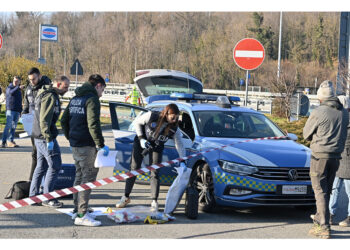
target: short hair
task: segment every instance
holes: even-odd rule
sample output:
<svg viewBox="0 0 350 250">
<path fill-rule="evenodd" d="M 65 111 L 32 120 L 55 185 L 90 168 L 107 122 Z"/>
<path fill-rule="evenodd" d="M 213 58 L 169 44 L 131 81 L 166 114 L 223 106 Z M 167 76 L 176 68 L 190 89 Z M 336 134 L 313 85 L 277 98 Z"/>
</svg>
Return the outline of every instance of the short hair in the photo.
<svg viewBox="0 0 350 250">
<path fill-rule="evenodd" d="M 38 68 L 34 67 L 33 67 L 28 71 L 28 75 L 36 74 L 40 75 L 40 72 Z"/>
<path fill-rule="evenodd" d="M 99 83 L 100 83 L 104 86 L 106 86 L 105 80 L 98 74 L 93 74 L 92 76 L 91 74 L 88 80 L 89 83 L 94 87 Z"/>
<path fill-rule="evenodd" d="M 59 77 L 58 81 L 60 82 L 67 81 L 69 82 L 70 80 L 67 76 L 61 75 L 63 76 Z"/>
<path fill-rule="evenodd" d="M 19 76 L 14 76 L 15 79 L 20 80 L 21 80 L 21 77 Z"/>
</svg>

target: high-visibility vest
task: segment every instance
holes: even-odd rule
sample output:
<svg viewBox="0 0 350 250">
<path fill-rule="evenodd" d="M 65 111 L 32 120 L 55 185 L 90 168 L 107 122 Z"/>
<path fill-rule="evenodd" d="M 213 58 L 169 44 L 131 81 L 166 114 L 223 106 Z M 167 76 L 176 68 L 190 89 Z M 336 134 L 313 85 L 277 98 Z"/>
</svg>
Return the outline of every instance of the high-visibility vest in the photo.
<svg viewBox="0 0 350 250">
<path fill-rule="evenodd" d="M 139 93 L 137 89 L 133 89 L 130 93 L 129 96 L 131 99 L 131 104 L 136 105 L 138 105 Z"/>
</svg>

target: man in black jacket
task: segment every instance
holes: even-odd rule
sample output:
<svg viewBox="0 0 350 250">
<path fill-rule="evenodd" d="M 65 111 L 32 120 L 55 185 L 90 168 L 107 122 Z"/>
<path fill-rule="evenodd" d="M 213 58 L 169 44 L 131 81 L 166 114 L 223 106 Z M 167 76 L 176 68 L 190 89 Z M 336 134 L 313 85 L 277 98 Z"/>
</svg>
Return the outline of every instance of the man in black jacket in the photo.
<svg viewBox="0 0 350 250">
<path fill-rule="evenodd" d="M 30 82 L 27 86 L 24 97 L 24 105 L 22 114 L 34 113 L 35 107 L 35 99 L 40 89 L 48 89 L 51 85 L 51 80 L 46 76 L 42 76 L 38 68 L 33 67 L 29 70 L 28 75 L 29 82 Z M 30 175 L 29 179 L 31 182 L 35 168 L 37 164 L 37 150 L 35 144 L 34 139 L 31 135 L 32 149 L 32 163 Z"/>
<path fill-rule="evenodd" d="M 90 182 L 95 181 L 98 173 L 98 168 L 93 167 L 97 151 L 96 147 L 104 152 L 104 155 L 107 156 L 109 152 L 109 148 L 105 145 L 100 124 L 100 103 L 99 99 L 102 95 L 106 84 L 104 80 L 100 75 L 95 74 L 90 76 L 88 82 L 75 90 L 75 97 L 71 99 L 62 116 L 61 123 L 64 134 L 71 146 L 76 168 L 76 174 L 74 186 Z M 88 205 L 91 191 L 90 189 L 77 193 L 73 194 L 74 206 L 73 217 L 75 225 L 90 226 L 100 226 L 101 222 L 95 219 L 89 212 Z"/>
</svg>

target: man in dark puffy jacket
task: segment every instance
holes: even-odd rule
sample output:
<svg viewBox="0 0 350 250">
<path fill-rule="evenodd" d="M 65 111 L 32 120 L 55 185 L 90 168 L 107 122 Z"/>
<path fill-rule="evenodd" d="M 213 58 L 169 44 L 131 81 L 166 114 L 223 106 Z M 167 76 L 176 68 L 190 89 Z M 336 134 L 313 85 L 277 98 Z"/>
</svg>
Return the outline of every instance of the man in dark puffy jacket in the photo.
<svg viewBox="0 0 350 250">
<path fill-rule="evenodd" d="M 345 191 L 348 197 L 348 201 L 347 216 L 343 221 L 339 222 L 339 226 L 350 227 L 350 123 L 347 128 L 347 136 L 345 144 L 345 148 L 342 154 L 338 171 L 336 172 L 336 176 L 334 180 L 332 193 L 330 198 L 330 202 L 329 206 L 331 217 L 336 214 L 336 212 L 338 209 L 338 202 L 339 194 L 341 190 L 343 185 L 345 186 Z M 350 100 L 348 96 L 342 95 L 343 96 L 338 96 L 338 98 L 348 112 L 350 112 Z"/>
<path fill-rule="evenodd" d="M 60 104 L 59 95 L 63 96 L 68 90 L 70 83 L 68 77 L 62 76 L 56 87 L 50 88 L 47 90 L 41 89 L 38 93 L 35 99 L 35 108 L 33 125 L 32 136 L 34 139 L 37 150 L 37 165 L 34 172 L 30 188 L 30 196 L 38 195 L 42 179 L 45 175 L 45 181 L 43 187 L 44 188 L 43 192 L 48 193 L 54 191 L 54 185 L 61 167 L 61 157 L 60 148 L 57 142 L 56 138 L 58 134 L 56 123 L 58 121 L 61 109 Z M 56 199 L 53 199 L 49 201 L 43 201 L 41 205 L 56 208 L 64 205 Z"/>
<path fill-rule="evenodd" d="M 20 115 L 22 111 L 22 98 L 21 89 L 23 89 L 23 85 L 20 85 L 21 81 L 19 76 L 15 76 L 12 83 L 10 83 L 6 90 L 6 125 L 3 133 L 2 142 L 2 146 L 3 148 L 7 146 L 10 147 L 18 147 L 14 140 L 15 132 Z M 8 143 L 6 144 L 7 139 Z M 10 134 L 9 132 L 10 129 Z"/>
<path fill-rule="evenodd" d="M 317 97 L 320 102 L 320 106 L 313 111 L 307 121 L 303 130 L 303 135 L 306 140 L 311 140 L 310 146 L 312 153 L 310 167 L 310 176 L 312 185 L 315 195 L 317 212 L 313 217 L 314 223 L 312 228 L 308 233 L 321 238 L 330 238 L 331 234 L 329 220 L 330 220 L 329 203 L 330 196 L 332 189 L 332 184 L 339 166 L 339 160 L 344 149 L 347 132 L 347 126 L 349 122 L 349 114 L 343 107 L 338 98 L 335 96 L 332 82 L 328 81 L 323 81 L 317 92 Z"/>
<path fill-rule="evenodd" d="M 22 114 L 34 113 L 35 105 L 35 99 L 40 89 L 48 89 L 51 85 L 51 80 L 46 76 L 42 76 L 38 68 L 33 67 L 29 70 L 28 75 L 29 84 L 27 86 L 24 97 L 24 105 Z M 32 164 L 29 179 L 31 182 L 35 168 L 37 164 L 37 151 L 33 137 L 31 137 L 32 147 Z"/>
<path fill-rule="evenodd" d="M 93 167 L 97 152 L 96 145 L 99 150 L 103 150 L 105 156 L 108 156 L 109 148 L 104 143 L 100 122 L 100 103 L 99 99 L 102 95 L 106 85 L 104 79 L 99 75 L 95 74 L 90 76 L 88 82 L 75 90 L 76 97 L 72 98 L 62 116 L 61 123 L 64 133 L 72 148 L 73 157 L 75 161 L 76 171 L 76 175 L 74 185 L 78 185 L 89 182 L 95 181 L 98 173 L 98 168 Z M 101 222 L 95 219 L 88 211 L 88 204 L 91 191 L 90 189 L 73 194 L 74 204 L 73 217 L 75 225 L 90 226 L 100 226 Z"/>
</svg>

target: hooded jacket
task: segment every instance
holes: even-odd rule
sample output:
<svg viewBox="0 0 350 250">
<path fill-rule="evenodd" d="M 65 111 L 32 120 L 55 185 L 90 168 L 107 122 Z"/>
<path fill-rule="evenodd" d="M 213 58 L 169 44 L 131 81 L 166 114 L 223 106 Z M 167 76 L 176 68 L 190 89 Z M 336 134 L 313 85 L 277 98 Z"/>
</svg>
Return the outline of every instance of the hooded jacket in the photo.
<svg viewBox="0 0 350 250">
<path fill-rule="evenodd" d="M 347 128 L 349 121 L 349 115 L 348 111 L 344 109 L 342 104 L 339 101 L 335 96 L 334 98 L 330 98 L 323 101 L 320 106 L 313 111 L 307 121 L 303 130 L 303 137 L 307 140 L 311 140 L 311 144 L 310 147 L 312 151 L 312 156 L 318 159 L 323 158 L 341 158 L 341 154 L 344 149 L 347 132 Z"/>
<path fill-rule="evenodd" d="M 26 89 L 25 90 L 24 103 L 23 112 L 24 114 L 29 113 L 35 110 L 35 99 L 40 89 L 49 89 L 51 86 L 51 80 L 46 76 L 42 76 L 40 80 L 37 85 L 34 86 L 30 84 L 28 84 Z"/>
<path fill-rule="evenodd" d="M 46 90 L 42 89 L 38 92 L 35 101 L 35 108 L 33 125 L 32 136 L 38 139 L 44 139 L 49 142 L 56 138 L 58 134 L 58 131 L 56 126 L 56 122 L 58 121 L 61 110 L 60 107 L 60 102 L 59 97 L 56 91 L 52 88 Z"/>
<path fill-rule="evenodd" d="M 9 110 L 19 112 L 19 113 L 22 112 L 22 97 L 21 90 L 19 86 L 14 86 L 13 83 L 10 83 L 6 90 L 6 109 Z"/>
<path fill-rule="evenodd" d="M 104 147 L 104 139 L 102 133 L 100 122 L 100 103 L 97 91 L 90 83 L 85 83 L 80 87 L 75 90 L 76 96 L 71 100 L 69 104 L 66 108 L 62 116 L 61 121 L 62 128 L 67 139 L 72 147 L 96 146 L 96 145 L 100 148 Z"/>
</svg>

